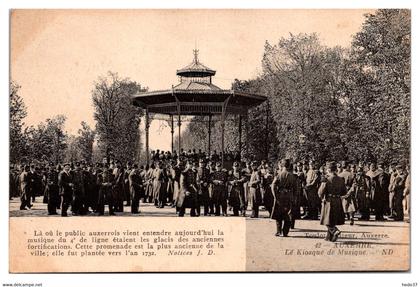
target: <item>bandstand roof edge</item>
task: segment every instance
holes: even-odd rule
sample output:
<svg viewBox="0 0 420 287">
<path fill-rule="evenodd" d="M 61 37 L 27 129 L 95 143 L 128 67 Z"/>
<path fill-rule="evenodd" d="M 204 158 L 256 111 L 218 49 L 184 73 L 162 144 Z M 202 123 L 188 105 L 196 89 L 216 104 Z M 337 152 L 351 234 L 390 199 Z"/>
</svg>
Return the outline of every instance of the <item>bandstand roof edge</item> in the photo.
<svg viewBox="0 0 420 287">
<path fill-rule="evenodd" d="M 228 98 L 225 112 L 228 114 L 246 114 L 248 109 L 258 105 L 266 101 L 268 98 L 262 95 L 254 94 L 233 90 L 191 90 L 167 89 L 169 90 L 154 91 L 137 94 L 132 96 L 133 105 L 146 109 L 151 113 L 156 113 L 172 115 L 178 115 L 178 105 L 180 109 L 180 114 L 185 115 L 200 115 L 221 114 L 225 103 Z"/>
</svg>

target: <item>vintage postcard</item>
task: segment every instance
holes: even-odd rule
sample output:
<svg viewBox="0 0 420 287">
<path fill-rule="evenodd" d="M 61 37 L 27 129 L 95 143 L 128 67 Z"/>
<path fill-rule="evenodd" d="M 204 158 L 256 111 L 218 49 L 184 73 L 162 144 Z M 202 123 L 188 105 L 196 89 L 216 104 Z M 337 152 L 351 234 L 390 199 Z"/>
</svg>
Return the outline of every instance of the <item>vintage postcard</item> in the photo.
<svg viewBox="0 0 420 287">
<path fill-rule="evenodd" d="M 410 271 L 410 263 L 411 11 L 407 9 L 251 10 L 240 9 L 166 10 L 85 10 L 11 9 L 10 14 L 10 68 L 9 273 L 121 272 L 241 272 Z"/>
</svg>

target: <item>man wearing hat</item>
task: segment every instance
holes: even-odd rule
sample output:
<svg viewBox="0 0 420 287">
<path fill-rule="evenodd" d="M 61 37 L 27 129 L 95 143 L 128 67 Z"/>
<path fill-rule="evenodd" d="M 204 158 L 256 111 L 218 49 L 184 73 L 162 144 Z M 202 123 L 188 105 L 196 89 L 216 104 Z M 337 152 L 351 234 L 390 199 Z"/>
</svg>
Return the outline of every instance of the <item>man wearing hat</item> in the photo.
<svg viewBox="0 0 420 287">
<path fill-rule="evenodd" d="M 404 197 L 404 191 L 405 187 L 406 175 L 404 171 L 404 166 L 400 164 L 396 165 L 397 174 L 394 180 L 394 184 L 391 191 L 393 194 L 393 209 L 392 207 L 393 213 L 394 211 L 393 217 L 395 221 L 403 221 L 404 219 L 403 201 Z"/>
<path fill-rule="evenodd" d="M 261 204 L 262 199 L 261 198 L 261 192 L 260 192 L 262 180 L 260 172 L 258 169 L 258 162 L 254 160 L 251 164 L 251 169 L 252 171 L 248 185 L 249 189 L 248 200 L 250 202 L 252 211 L 251 218 L 258 218 L 259 214 L 259 207 Z"/>
<path fill-rule="evenodd" d="M 124 171 L 124 178 L 123 187 L 124 195 L 124 199 L 126 202 L 126 206 L 131 206 L 131 195 L 129 181 L 129 175 L 131 174 L 132 168 L 132 163 L 127 161 L 126 168 Z"/>
<path fill-rule="evenodd" d="M 296 170 L 295 174 L 299 183 L 297 192 L 295 196 L 296 196 L 295 201 L 296 204 L 292 206 L 292 221 L 291 228 L 293 229 L 295 224 L 295 220 L 301 218 L 301 209 L 300 211 L 301 205 L 305 211 L 306 209 L 307 211 L 307 206 L 306 199 L 304 196 L 303 192 L 305 187 L 306 182 L 306 178 L 304 170 L 303 171 L 304 166 L 301 162 L 297 162 L 296 166 Z"/>
<path fill-rule="evenodd" d="M 83 179 L 83 172 L 80 165 L 80 161 L 75 163 L 75 168 L 73 172 L 73 192 L 72 211 L 73 215 L 83 215 L 85 212 L 85 208 L 84 203 L 85 193 Z"/>
<path fill-rule="evenodd" d="M 178 157 L 177 160 L 177 164 L 171 167 L 170 173 L 173 181 L 173 198 L 172 207 L 175 207 L 178 211 L 177 203 L 180 192 L 180 181 L 181 173 L 184 169 L 184 162 L 182 157 Z"/>
<path fill-rule="evenodd" d="M 46 187 L 47 203 L 48 215 L 56 215 L 57 203 L 59 200 L 59 194 L 58 177 L 58 173 L 53 163 L 49 163 L 48 169 L 45 180 L 46 182 Z"/>
<path fill-rule="evenodd" d="M 140 197 L 142 196 L 143 186 L 142 178 L 137 164 L 134 164 L 131 169 L 131 171 L 129 175 L 129 184 L 131 199 L 130 201 L 131 205 L 131 213 L 134 214 L 138 214 L 139 212 L 139 207 Z"/>
<path fill-rule="evenodd" d="M 166 201 L 167 181 L 167 176 L 166 169 L 164 169 L 164 165 L 162 161 L 159 161 L 157 167 L 154 171 L 153 176 L 153 193 L 154 203 L 157 208 L 164 208 Z"/>
<path fill-rule="evenodd" d="M 112 190 L 114 183 L 114 177 L 112 171 L 107 164 L 104 164 L 102 173 L 98 177 L 99 192 L 98 197 L 98 210 L 99 215 L 104 215 L 105 204 L 108 204 L 109 215 L 115 215 L 114 210 L 114 203 L 113 190 Z"/>
<path fill-rule="evenodd" d="M 209 215 L 214 215 L 215 211 L 215 206 L 213 198 L 213 185 L 211 181 L 211 179 L 213 175 L 214 172 L 216 171 L 215 162 L 211 160 L 209 160 L 207 164 L 207 167 L 209 171 L 210 175 L 210 180 L 208 189 L 209 191 Z"/>
<path fill-rule="evenodd" d="M 337 176 L 337 166 L 335 162 L 328 162 L 326 168 L 326 172 L 327 174 L 324 181 L 321 184 L 318 191 L 318 195 L 322 200 L 322 205 L 320 223 L 323 225 L 327 226 L 327 234 L 325 240 L 335 242 L 338 238 L 341 233 L 341 231 L 335 226 L 339 225 L 343 225 L 345 222 L 345 217 L 343 208 L 342 203 L 342 196 L 346 195 L 347 192 L 344 180 L 342 177 Z"/>
<path fill-rule="evenodd" d="M 342 161 L 338 170 L 337 175 L 342 178 L 343 178 L 345 183 L 346 189 L 347 192 L 342 201 L 344 213 L 347 215 L 347 219 L 351 220 L 350 221 L 350 225 L 354 225 L 354 215 L 356 211 L 356 202 L 354 194 L 352 190 L 351 189 L 353 182 L 353 175 L 350 171 L 349 166 L 346 161 Z"/>
<path fill-rule="evenodd" d="M 243 183 L 244 189 L 244 208 L 246 212 L 248 206 L 249 188 L 249 181 L 252 173 L 251 162 L 249 161 L 247 161 L 245 165 L 245 167 L 242 171 L 242 173 L 244 176 L 244 185 Z"/>
<path fill-rule="evenodd" d="M 26 210 L 26 207 L 31 208 L 30 199 L 30 177 L 29 173 L 30 169 L 29 165 L 25 165 L 23 170 L 19 177 L 20 190 L 21 194 L 20 197 L 21 201 L 20 210 Z"/>
<path fill-rule="evenodd" d="M 282 236 L 287 237 L 292 223 L 292 210 L 298 189 L 299 182 L 296 176 L 292 172 L 292 165 L 288 159 L 284 159 L 279 162 L 279 172 L 274 178 L 271 186 L 272 192 L 274 196 L 274 202 L 273 209 L 271 213 L 271 219 L 276 220 L 276 224 L 277 230 L 275 236 Z"/>
<path fill-rule="evenodd" d="M 370 198 L 370 180 L 365 174 L 363 167 L 359 166 L 356 169 L 356 173 L 354 177 L 352 186 L 349 192 L 355 196 L 356 202 L 356 208 L 361 215 L 360 220 L 369 220 L 370 218 L 369 202 Z"/>
<path fill-rule="evenodd" d="M 222 170 L 222 166 L 221 162 L 216 162 L 216 169 L 213 173 L 211 177 L 212 189 L 212 197 L 215 208 L 215 216 L 220 216 L 220 212 L 222 209 L 222 215 L 227 217 L 227 185 L 226 187 L 228 177 L 226 172 Z"/>
<path fill-rule="evenodd" d="M 209 212 L 209 200 L 210 202 L 209 192 L 210 172 L 208 168 L 206 167 L 206 163 L 205 159 L 201 158 L 199 161 L 199 166 L 197 170 L 197 176 L 198 194 L 197 215 L 199 216 L 201 212 L 200 207 L 202 205 L 203 205 L 204 211 L 204 216 L 207 216 Z"/>
<path fill-rule="evenodd" d="M 307 214 L 302 219 L 307 219 L 318 220 L 318 213 L 320 205 L 320 200 L 317 193 L 320 185 L 321 177 L 315 162 L 311 160 L 309 163 L 309 169 L 306 176 L 305 195 L 307 201 L 308 207 Z"/>
<path fill-rule="evenodd" d="M 61 202 L 62 203 L 61 210 L 61 216 L 65 217 L 66 215 L 67 217 L 67 212 L 69 205 L 71 205 L 73 197 L 73 175 L 70 170 L 70 163 L 66 163 L 65 162 L 63 171 L 60 172 L 58 182 L 60 188 Z"/>
<path fill-rule="evenodd" d="M 197 194 L 198 190 L 197 183 L 197 176 L 196 172 L 192 168 L 193 163 L 190 159 L 186 163 L 185 171 L 184 169 L 181 173 L 180 180 L 180 190 L 177 201 L 177 206 L 179 209 L 178 215 L 181 217 L 184 217 L 186 208 L 190 208 L 190 216 L 192 217 L 196 216 L 197 200 Z"/>
<path fill-rule="evenodd" d="M 371 198 L 370 203 L 371 203 L 370 207 L 374 209 L 375 215 L 375 219 L 380 221 L 384 221 L 384 208 L 385 210 L 384 203 L 386 194 L 385 194 L 381 184 L 383 180 L 383 174 L 377 167 L 376 163 L 371 163 L 369 167 L 369 171 L 365 174 L 370 178 L 370 190 Z"/>
<path fill-rule="evenodd" d="M 96 177 L 93 173 L 92 164 L 91 164 L 84 161 L 82 163 L 83 181 L 85 196 L 84 200 L 85 212 L 88 212 L 90 207 L 91 208 L 93 212 L 94 211 L 96 207 L 95 200 L 96 202 L 95 192 L 94 192 L 96 185 Z"/>
<path fill-rule="evenodd" d="M 124 210 L 124 169 L 120 161 L 116 160 L 115 162 L 115 166 L 113 170 L 113 174 L 114 180 L 112 191 L 113 190 L 114 211 L 119 212 L 123 212 Z"/>
<path fill-rule="evenodd" d="M 233 169 L 230 175 L 228 180 L 229 188 L 229 204 L 233 209 L 233 215 L 238 217 L 240 211 L 242 216 L 245 216 L 245 212 L 246 212 L 245 208 L 244 187 L 245 177 L 239 168 L 239 162 L 235 161 L 233 164 Z"/>
</svg>

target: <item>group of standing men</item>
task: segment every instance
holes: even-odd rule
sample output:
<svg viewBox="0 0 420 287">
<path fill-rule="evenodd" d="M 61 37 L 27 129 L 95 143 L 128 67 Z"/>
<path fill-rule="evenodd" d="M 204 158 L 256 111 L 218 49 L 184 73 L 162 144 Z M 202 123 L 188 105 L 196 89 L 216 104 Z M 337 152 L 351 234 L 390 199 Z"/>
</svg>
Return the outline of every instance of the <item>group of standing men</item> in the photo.
<svg viewBox="0 0 420 287">
<path fill-rule="evenodd" d="M 110 216 L 123 211 L 124 205 L 131 206 L 131 212 L 135 214 L 140 212 L 140 202 L 154 204 L 157 208 L 174 207 L 178 216 L 185 216 L 186 209 L 190 209 L 190 216 L 200 216 L 202 206 L 204 215 L 227 216 L 229 210 L 236 216 L 245 216 L 249 205 L 252 218 L 258 217 L 260 208 L 264 208 L 277 223 L 277 236 L 287 236 L 290 228 L 294 228 L 295 219 L 308 219 L 317 220 L 321 214 L 321 220 L 329 226 L 329 239 L 335 240 L 339 233 L 335 226 L 344 223 L 346 215 L 351 225 L 354 224 L 355 214 L 359 214 L 359 220 L 370 220 L 372 213 L 378 221 L 389 219 L 400 221 L 404 219 L 404 205 L 409 210 L 410 177 L 408 168 L 401 165 L 391 165 L 388 173 L 383 164 L 348 164 L 344 162 L 319 166 L 313 161 L 307 163 L 297 162 L 293 164 L 288 160 L 280 160 L 276 169 L 267 161 L 243 163 L 235 160 L 230 170 L 223 168 L 221 163 L 204 158 L 178 156 L 177 159 L 157 160 L 146 166 L 128 163 L 125 167 L 118 161 L 98 163 L 94 166 L 85 162 L 69 163 L 57 166 L 50 164 L 43 168 L 25 164 L 20 171 L 10 171 L 11 196 L 21 195 L 21 210 L 31 208 L 36 195 L 44 194 L 44 201 L 48 206 L 48 215 L 54 215 L 61 207 L 61 216 L 67 216 L 67 210 L 71 206 L 72 215 L 84 215 L 91 212 L 103 215 L 107 204 Z"/>
</svg>

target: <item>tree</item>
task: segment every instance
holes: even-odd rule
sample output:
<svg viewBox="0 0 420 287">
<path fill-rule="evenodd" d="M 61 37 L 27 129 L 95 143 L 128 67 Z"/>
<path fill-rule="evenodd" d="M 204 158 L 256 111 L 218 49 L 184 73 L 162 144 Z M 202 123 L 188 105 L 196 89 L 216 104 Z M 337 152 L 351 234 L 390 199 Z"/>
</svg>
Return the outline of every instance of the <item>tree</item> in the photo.
<svg viewBox="0 0 420 287">
<path fill-rule="evenodd" d="M 131 96 L 137 93 L 147 91 L 141 85 L 126 78 L 122 79 L 115 73 L 109 72 L 107 77 L 100 77 L 96 83 L 92 93 L 93 104 L 95 109 L 94 118 L 96 121 L 96 130 L 98 137 L 98 146 L 102 155 L 108 159 L 112 158 L 116 158 L 122 161 L 134 160 L 139 149 L 139 126 L 142 114 L 142 110 L 132 105 Z"/>
<path fill-rule="evenodd" d="M 80 157 L 88 162 L 92 162 L 93 149 L 93 145 L 95 138 L 95 131 L 92 130 L 86 122 L 82 121 L 81 124 L 82 128 L 78 130 L 77 145 L 77 146 L 80 151 Z"/>
<path fill-rule="evenodd" d="M 24 134 L 22 130 L 23 124 L 23 120 L 27 114 L 26 107 L 23 100 L 18 93 L 20 88 L 20 86 L 16 83 L 12 81 L 9 84 L 9 108 L 10 124 L 9 122 L 10 130 L 10 162 L 14 163 L 20 161 L 25 154 L 25 138 Z"/>
<path fill-rule="evenodd" d="M 353 116 L 357 121 L 358 130 L 355 135 L 358 140 L 354 143 L 363 148 L 364 157 L 371 160 L 399 161 L 408 159 L 410 154 L 410 119 L 411 77 L 410 69 L 411 55 L 411 16 L 409 10 L 391 9 L 381 9 L 372 14 L 367 14 L 361 31 L 356 34 L 352 43 L 351 56 L 351 64 L 348 74 L 348 91 L 349 103 L 352 107 Z"/>
<path fill-rule="evenodd" d="M 273 118 L 277 128 L 277 138 L 279 142 L 279 157 L 286 157 L 298 160 L 305 158 L 312 158 L 322 161 L 332 158 L 339 159 L 345 157 L 342 140 L 340 136 L 343 132 L 337 123 L 342 120 L 344 107 L 342 93 L 337 87 L 342 77 L 341 65 L 344 60 L 345 51 L 339 47 L 329 48 L 321 45 L 317 34 L 300 34 L 296 35 L 290 34 L 289 38 L 281 38 L 276 45 L 270 45 L 267 41 L 262 62 L 263 70 L 262 80 L 265 93 L 268 97 L 271 108 L 274 112 Z"/>
<path fill-rule="evenodd" d="M 25 129 L 25 134 L 27 138 L 27 156 L 29 161 L 47 161 L 55 163 L 55 164 L 62 163 L 65 157 L 65 151 L 67 147 L 67 135 L 64 129 L 66 118 L 64 115 L 58 115 L 41 123 L 36 128 L 32 126 Z"/>
</svg>

